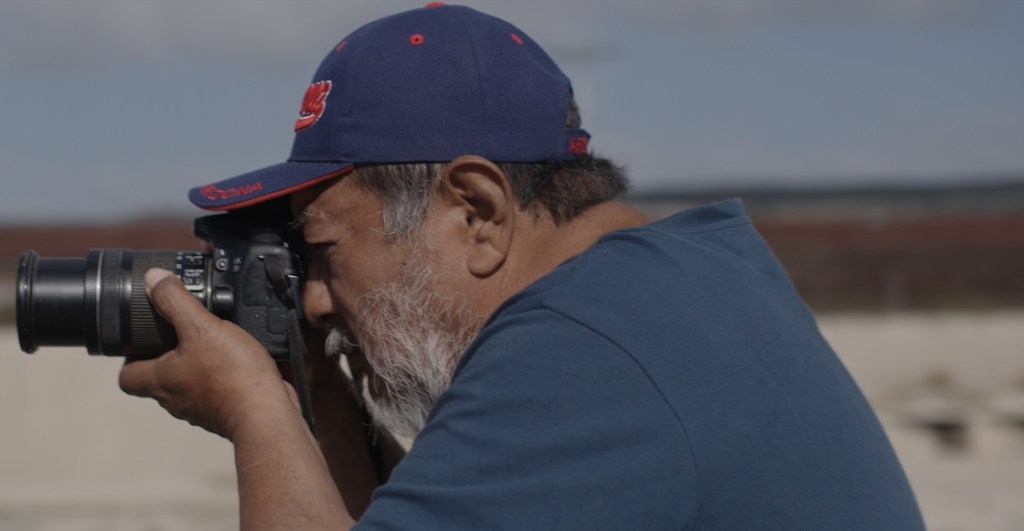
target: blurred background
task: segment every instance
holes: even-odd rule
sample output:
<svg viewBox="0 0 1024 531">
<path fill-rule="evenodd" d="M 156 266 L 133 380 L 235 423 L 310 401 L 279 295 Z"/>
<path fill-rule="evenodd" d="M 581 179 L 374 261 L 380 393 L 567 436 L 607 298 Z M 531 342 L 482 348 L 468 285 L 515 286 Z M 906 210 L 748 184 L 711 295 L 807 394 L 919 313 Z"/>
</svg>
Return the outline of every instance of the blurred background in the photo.
<svg viewBox="0 0 1024 531">
<path fill-rule="evenodd" d="M 913 482 L 930 530 L 1024 530 L 1024 270 L 1024 0 L 841 0 L 537 1 L 472 1 L 472 6 L 510 20 L 541 43 L 570 76 L 594 150 L 628 166 L 635 186 L 629 199 L 654 217 L 725 197 L 740 197 L 879 414 Z M 42 349 L 31 357 L 20 353 L 13 325 L 14 273 L 19 253 L 32 247 L 44 256 L 80 256 L 93 247 L 195 248 L 190 219 L 201 213 L 186 200 L 187 189 L 285 160 L 301 98 L 322 55 L 350 32 L 369 20 L 422 5 L 407 1 L 134 0 L 0 0 L 0 253 L 0 529 L 230 529 L 238 526 L 230 445 L 168 417 L 155 403 L 122 396 L 115 386 L 119 360 L 89 358 L 82 349 Z"/>
</svg>

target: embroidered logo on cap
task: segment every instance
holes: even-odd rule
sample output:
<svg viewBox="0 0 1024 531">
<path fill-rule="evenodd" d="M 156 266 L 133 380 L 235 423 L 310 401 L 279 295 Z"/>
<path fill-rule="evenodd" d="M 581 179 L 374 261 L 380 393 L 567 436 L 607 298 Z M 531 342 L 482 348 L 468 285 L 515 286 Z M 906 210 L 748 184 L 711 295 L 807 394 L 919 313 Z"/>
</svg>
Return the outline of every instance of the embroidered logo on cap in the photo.
<svg viewBox="0 0 1024 531">
<path fill-rule="evenodd" d="M 300 111 L 300 118 L 295 122 L 294 129 L 296 133 L 311 126 L 317 122 L 325 111 L 326 105 L 326 99 L 331 89 L 333 83 L 329 80 L 315 82 L 309 85 L 305 94 Z"/>
<path fill-rule="evenodd" d="M 222 201 L 234 198 L 247 196 L 262 190 L 262 182 L 254 183 L 238 187 L 226 189 L 221 189 L 212 184 L 202 187 L 200 190 L 201 195 L 207 199 L 213 201 Z"/>
</svg>

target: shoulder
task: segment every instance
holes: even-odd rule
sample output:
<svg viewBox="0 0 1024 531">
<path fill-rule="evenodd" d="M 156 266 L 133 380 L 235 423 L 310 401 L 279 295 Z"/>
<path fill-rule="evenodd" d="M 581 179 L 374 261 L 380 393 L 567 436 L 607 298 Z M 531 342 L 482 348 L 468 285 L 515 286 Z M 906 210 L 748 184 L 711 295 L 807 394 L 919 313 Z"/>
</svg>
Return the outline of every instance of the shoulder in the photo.
<svg viewBox="0 0 1024 531">
<path fill-rule="evenodd" d="M 377 491 L 371 513 L 393 519 L 398 512 L 419 516 L 405 520 L 422 526 L 440 516 L 445 525 L 425 528 L 470 529 L 681 528 L 695 509 L 696 478 L 683 427 L 642 368 L 599 333 L 548 308 L 518 312 L 494 325 L 472 350 L 472 361 L 464 365 L 438 403 L 409 455 L 394 472 L 388 484 Z"/>
<path fill-rule="evenodd" d="M 481 335 L 485 337 L 490 329 L 531 310 L 548 309 L 585 325 L 617 342 L 617 338 L 632 336 L 639 329 L 677 329 L 674 323 L 686 322 L 693 326 L 713 317 L 709 308 L 726 313 L 741 310 L 740 304 L 755 301 L 789 304 L 797 314 L 805 311 L 787 276 L 744 212 L 740 201 L 732 200 L 689 209 L 667 218 L 644 225 L 607 234 L 585 252 L 567 261 L 550 273 L 510 298 L 491 317 Z"/>
</svg>

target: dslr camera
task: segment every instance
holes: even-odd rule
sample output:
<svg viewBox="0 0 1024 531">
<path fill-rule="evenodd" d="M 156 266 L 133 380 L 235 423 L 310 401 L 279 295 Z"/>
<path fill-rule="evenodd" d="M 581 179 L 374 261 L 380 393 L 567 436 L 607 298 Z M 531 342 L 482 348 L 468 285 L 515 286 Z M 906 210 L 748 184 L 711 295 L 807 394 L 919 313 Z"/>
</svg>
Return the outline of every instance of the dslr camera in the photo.
<svg viewBox="0 0 1024 531">
<path fill-rule="evenodd" d="M 144 272 L 151 268 L 162 268 L 174 272 L 188 289 L 215 315 L 236 323 L 262 343 L 277 362 L 288 361 L 298 339 L 301 314 L 299 250 L 303 243 L 278 216 L 229 213 L 197 218 L 194 222 L 194 235 L 209 243 L 209 252 L 165 250 L 93 249 L 83 258 L 43 258 L 33 251 L 26 251 L 20 258 L 16 284 L 16 321 L 21 350 L 30 354 L 42 346 L 85 346 L 90 354 L 152 358 L 176 347 L 177 341 L 173 327 L 154 310 L 145 293 Z"/>
</svg>

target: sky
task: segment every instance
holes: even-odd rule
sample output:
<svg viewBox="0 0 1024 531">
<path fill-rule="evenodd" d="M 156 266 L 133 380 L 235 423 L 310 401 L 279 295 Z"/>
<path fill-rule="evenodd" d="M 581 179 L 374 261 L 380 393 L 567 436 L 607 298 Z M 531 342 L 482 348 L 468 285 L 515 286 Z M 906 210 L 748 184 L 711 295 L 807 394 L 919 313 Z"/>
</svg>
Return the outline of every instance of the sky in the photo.
<svg viewBox="0 0 1024 531">
<path fill-rule="evenodd" d="M 488 0 L 466 4 L 510 21 L 538 41 L 571 78 L 593 149 L 628 167 L 636 192 L 730 186 L 787 187 L 967 183 L 1024 175 L 1024 0 L 569 0 Z M 322 56 L 347 34 L 375 18 L 422 6 L 424 2 L 379 0 L 0 0 L 0 223 L 122 220 L 142 216 L 200 214 L 186 199 L 187 189 L 286 160 L 291 147 L 292 129 L 303 94 Z"/>
</svg>

